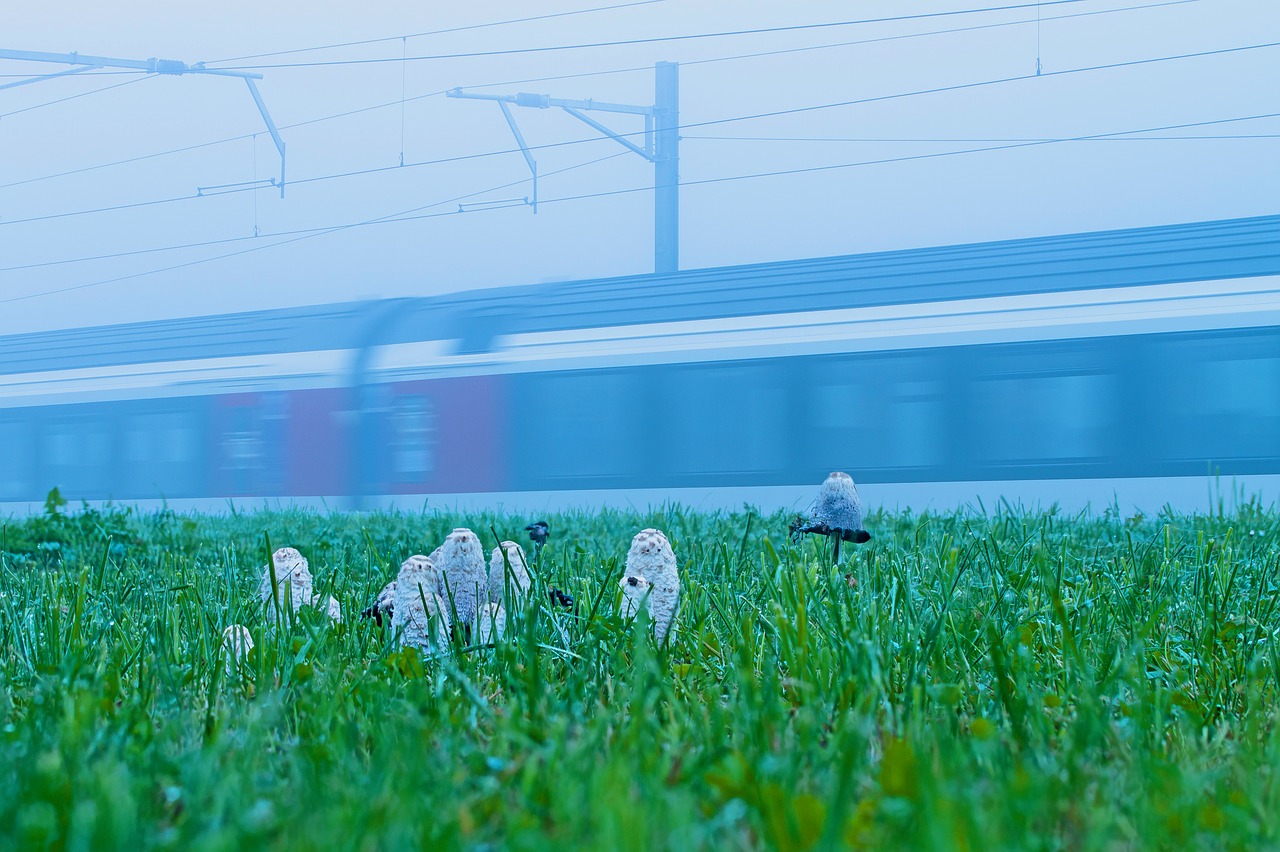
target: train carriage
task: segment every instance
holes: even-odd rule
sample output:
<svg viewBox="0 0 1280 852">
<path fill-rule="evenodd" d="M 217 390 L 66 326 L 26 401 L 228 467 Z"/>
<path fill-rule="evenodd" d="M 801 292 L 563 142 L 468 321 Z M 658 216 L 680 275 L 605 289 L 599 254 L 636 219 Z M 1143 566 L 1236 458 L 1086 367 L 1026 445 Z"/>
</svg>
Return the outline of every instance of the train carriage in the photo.
<svg viewBox="0 0 1280 852">
<path fill-rule="evenodd" d="M 70 498 L 224 506 L 226 500 L 273 498 L 334 506 L 439 503 L 543 507 L 603 502 L 790 505 L 833 467 L 854 471 L 873 503 L 949 506 L 981 496 L 1066 504 L 1204 505 L 1212 477 L 1266 495 L 1280 480 L 1280 216 L 485 290 L 438 297 L 386 300 L 0 337 L 0 507 L 27 512 L 56 484 Z"/>
</svg>

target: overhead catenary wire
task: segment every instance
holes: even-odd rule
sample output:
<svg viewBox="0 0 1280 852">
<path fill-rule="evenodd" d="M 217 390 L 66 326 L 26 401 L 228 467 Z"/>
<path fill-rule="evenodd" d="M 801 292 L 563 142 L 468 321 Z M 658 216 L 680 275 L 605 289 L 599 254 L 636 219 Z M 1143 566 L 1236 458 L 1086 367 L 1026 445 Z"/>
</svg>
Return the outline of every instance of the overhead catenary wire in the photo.
<svg viewBox="0 0 1280 852">
<path fill-rule="evenodd" d="M 668 0 L 634 0 L 618 4 L 483 23 L 369 39 L 248 55 L 205 61 L 205 65 L 215 65 L 228 62 L 270 57 L 381 43 L 446 34 L 575 16 L 668 2 Z"/>
<path fill-rule="evenodd" d="M 1280 41 L 1240 46 L 1050 71 L 1040 75 L 1032 73 L 866 97 L 680 124 L 677 130 L 685 130 L 814 112 L 905 98 L 967 90 L 1022 81 L 1139 66 L 1163 62 L 1209 57 L 1239 52 L 1280 47 Z M 0 227 L 176 203 L 204 197 L 197 193 L 30 217 L 9 219 L 0 223 Z M 291 180 L 291 186 L 367 175 L 401 168 L 397 166 L 383 166 Z M 521 149 L 504 149 L 495 151 L 406 164 L 403 168 L 431 165 L 515 153 Z M 529 151 L 561 147 L 598 141 L 597 137 L 527 147 Z M 257 191 L 268 187 L 250 186 L 229 191 Z M 615 134 L 621 137 L 641 135 L 644 131 Z"/>
<path fill-rule="evenodd" d="M 105 92 L 138 83 L 151 78 L 154 74 L 126 80 L 94 89 L 31 105 L 0 114 L 0 119 L 3 119 L 73 100 Z"/>
<path fill-rule="evenodd" d="M 876 43 L 1025 25 L 1035 20 L 1024 19 L 838 42 L 683 61 L 683 67 L 761 58 Z M 252 133 L 235 136 L 171 149 L 1 184 L 0 189 L 40 182 L 192 151 L 247 139 Z M 629 73 L 652 72 L 652 64 L 620 68 L 510 80 L 464 86 L 464 90 L 517 85 Z M 289 130 L 396 106 L 409 102 L 443 96 L 449 89 L 441 89 L 404 98 L 400 101 L 389 101 L 305 120 L 281 126 L 280 130 Z M 1203 0 L 1162 0 L 1158 2 L 1050 16 L 1043 20 L 1060 20 L 1203 2 Z"/>
<path fill-rule="evenodd" d="M 257 245 L 233 252 L 103 280 L 1 299 L 0 304 L 19 302 L 41 297 L 92 288 L 190 267 L 277 247 L 317 237 L 384 222 L 402 221 L 458 215 L 472 215 L 461 209 L 436 213 L 409 216 L 419 211 L 456 203 L 525 183 L 527 178 L 456 196 L 407 210 L 357 222 L 309 230 L 291 238 L 263 245 Z M 545 173 L 542 178 L 549 177 L 623 156 L 627 152 L 620 152 Z"/>
<path fill-rule="evenodd" d="M 391 57 L 289 63 L 251 64 L 223 66 L 223 70 L 257 70 L 379 64 L 403 61 L 425 61 L 502 56 L 608 48 L 638 45 L 808 31 L 978 14 L 1036 8 L 1036 1 L 1018 4 L 975 8 L 818 23 L 719 31 L 700 33 L 543 46 L 411 56 L 403 59 Z M 1051 6 L 1071 5 L 1089 0 L 1048 0 L 1041 5 Z"/>
<path fill-rule="evenodd" d="M 1072 142 L 1079 142 L 1144 133 L 1153 133 L 1280 117 L 1280 112 L 1224 118 L 1057 138 L 1028 141 L 940 152 L 933 152 L 781 170 L 681 181 L 681 188 L 801 174 L 815 173 L 965 155 Z M 457 211 L 417 216 L 418 211 L 510 188 L 530 180 L 526 178 L 402 212 L 351 223 L 264 234 L 261 239 L 298 236 L 308 237 L 379 224 L 390 224 L 461 213 Z M 1 268 L 0 272 L 4 272 L 213 246 L 249 240 L 253 237 L 235 237 L 87 257 L 52 261 Z M 563 203 L 652 191 L 652 185 L 550 198 L 546 203 Z M 59 293 L 187 267 L 193 262 L 97 282 L 9 299 L 0 299 L 0 303 Z M 626 151 L 546 173 L 545 177 L 563 173 L 626 155 Z M 246 253 L 240 251 L 199 260 L 195 263 L 210 262 Z M 263 248 L 283 245 L 296 240 L 284 240 Z"/>
</svg>

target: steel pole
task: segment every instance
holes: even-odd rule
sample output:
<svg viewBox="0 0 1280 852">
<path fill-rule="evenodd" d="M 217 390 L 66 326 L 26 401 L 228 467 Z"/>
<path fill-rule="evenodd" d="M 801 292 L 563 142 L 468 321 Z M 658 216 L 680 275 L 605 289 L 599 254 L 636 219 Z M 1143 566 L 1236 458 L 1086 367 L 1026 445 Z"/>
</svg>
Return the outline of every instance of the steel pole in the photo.
<svg viewBox="0 0 1280 852">
<path fill-rule="evenodd" d="M 678 198 L 679 176 L 679 118 L 678 63 L 658 62 L 655 68 L 655 101 L 654 114 L 655 138 L 655 273 L 673 273 L 679 270 L 679 209 Z"/>
</svg>

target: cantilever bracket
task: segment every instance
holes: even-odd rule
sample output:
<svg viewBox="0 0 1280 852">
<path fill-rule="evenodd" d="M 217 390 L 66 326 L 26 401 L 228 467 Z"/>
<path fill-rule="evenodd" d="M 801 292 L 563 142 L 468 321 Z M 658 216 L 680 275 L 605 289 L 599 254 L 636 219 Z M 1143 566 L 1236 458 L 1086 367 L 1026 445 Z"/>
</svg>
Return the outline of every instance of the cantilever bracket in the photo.
<svg viewBox="0 0 1280 852">
<path fill-rule="evenodd" d="M 489 100 L 496 102 L 499 106 L 532 175 L 532 199 L 524 199 L 532 208 L 533 212 L 537 214 L 538 190 L 538 178 L 537 165 L 514 118 L 508 106 L 514 99 L 507 96 L 486 95 L 465 93 L 458 87 L 446 93 L 447 97 L 470 99 Z"/>
<path fill-rule="evenodd" d="M 190 65 L 180 61 L 151 58 L 144 60 L 133 60 L 80 54 L 76 52 L 61 54 L 33 51 L 23 51 L 0 48 L 0 58 L 18 61 L 55 63 L 76 66 L 68 70 L 34 77 L 0 86 L 3 89 L 108 67 L 129 69 L 146 73 L 177 76 L 187 74 L 238 77 L 244 79 L 278 151 L 281 161 L 281 171 L 278 183 L 281 197 L 284 198 L 285 176 L 285 145 L 253 80 L 262 79 L 262 75 L 254 72 L 208 68 L 201 62 Z"/>
</svg>

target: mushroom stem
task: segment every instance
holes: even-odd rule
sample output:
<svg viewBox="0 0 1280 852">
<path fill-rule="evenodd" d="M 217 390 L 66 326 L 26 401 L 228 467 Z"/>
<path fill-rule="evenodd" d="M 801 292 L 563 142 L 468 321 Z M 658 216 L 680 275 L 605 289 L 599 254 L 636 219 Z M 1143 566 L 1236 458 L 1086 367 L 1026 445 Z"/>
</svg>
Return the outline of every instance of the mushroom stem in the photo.
<svg viewBox="0 0 1280 852">
<path fill-rule="evenodd" d="M 835 530 L 834 541 L 834 562 L 838 564 L 840 557 L 840 552 L 842 537 L 842 530 Z"/>
</svg>

